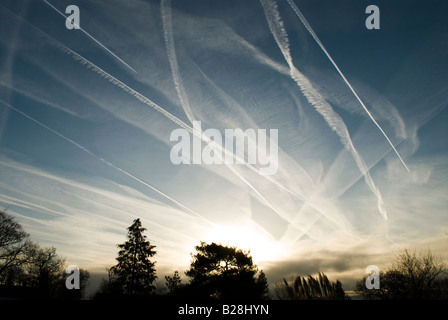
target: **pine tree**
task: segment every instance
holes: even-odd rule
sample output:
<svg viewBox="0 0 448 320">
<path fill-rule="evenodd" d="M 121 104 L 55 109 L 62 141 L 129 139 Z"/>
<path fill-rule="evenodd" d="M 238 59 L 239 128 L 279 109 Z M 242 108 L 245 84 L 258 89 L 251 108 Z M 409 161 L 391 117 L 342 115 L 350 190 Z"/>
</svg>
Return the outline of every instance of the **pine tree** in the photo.
<svg viewBox="0 0 448 320">
<path fill-rule="evenodd" d="M 146 295 L 151 293 L 156 287 L 152 284 L 156 278 L 155 261 L 153 262 L 149 259 L 157 253 L 153 250 L 155 246 L 151 245 L 143 233 L 147 229 L 142 227 L 140 219 L 136 219 L 131 226 L 127 228 L 127 242 L 117 245 L 120 250 L 116 259 L 119 263 L 111 268 L 114 280 L 120 285 L 124 294 L 131 295 Z"/>
<path fill-rule="evenodd" d="M 168 276 L 165 276 L 166 284 L 167 289 L 168 287 L 169 293 L 169 294 L 173 295 L 174 294 L 180 289 L 182 285 L 180 276 L 179 275 L 178 271 L 175 271 L 173 276 L 172 277 Z"/>
<path fill-rule="evenodd" d="M 260 270 L 258 277 L 256 281 L 257 286 L 259 294 L 258 299 L 268 299 L 269 288 L 268 285 L 267 278 L 263 270 Z"/>
<path fill-rule="evenodd" d="M 184 273 L 191 278 L 187 288 L 189 293 L 201 299 L 257 299 L 266 298 L 267 292 L 267 284 L 266 275 L 261 271 L 257 279 L 258 268 L 253 262 L 250 252 L 246 252 L 238 248 L 214 243 L 208 244 L 202 241 L 200 246 L 196 246 L 197 254 L 193 255 L 189 270 Z"/>
</svg>

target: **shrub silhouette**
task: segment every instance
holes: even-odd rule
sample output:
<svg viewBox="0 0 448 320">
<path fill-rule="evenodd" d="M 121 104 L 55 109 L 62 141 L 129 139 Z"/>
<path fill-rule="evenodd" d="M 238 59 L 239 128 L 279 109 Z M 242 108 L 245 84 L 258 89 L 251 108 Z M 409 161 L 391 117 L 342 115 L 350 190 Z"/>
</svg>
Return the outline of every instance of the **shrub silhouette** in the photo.
<svg viewBox="0 0 448 320">
<path fill-rule="evenodd" d="M 303 277 L 299 275 L 296 276 L 293 281 L 289 282 L 284 278 L 281 284 L 278 285 L 276 289 L 277 293 L 276 294 L 277 298 L 281 300 L 343 300 L 348 299 L 342 287 L 342 285 L 338 280 L 335 282 L 330 282 L 327 276 L 323 273 L 319 272 L 318 276 L 315 278 L 310 275 L 307 277 Z"/>
</svg>

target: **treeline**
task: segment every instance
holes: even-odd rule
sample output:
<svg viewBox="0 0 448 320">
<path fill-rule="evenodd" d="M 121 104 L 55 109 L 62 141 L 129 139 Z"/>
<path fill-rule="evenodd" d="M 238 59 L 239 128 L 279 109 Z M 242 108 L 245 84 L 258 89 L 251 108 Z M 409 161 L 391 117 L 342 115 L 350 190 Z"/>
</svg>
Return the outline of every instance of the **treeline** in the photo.
<svg viewBox="0 0 448 320">
<path fill-rule="evenodd" d="M 282 300 L 350 300 L 339 281 L 330 281 L 326 275 L 320 272 L 316 277 L 298 275 L 290 281 L 285 279 L 274 286 L 274 290 L 269 291 L 266 274 L 255 265 L 249 253 L 237 248 L 214 243 L 201 242 L 195 249 L 189 269 L 183 273 L 190 279 L 184 283 L 178 271 L 172 275 L 164 277 L 165 287 L 163 291 L 156 288 L 156 263 L 153 259 L 157 252 L 144 233 L 146 229 L 142 226 L 140 219 L 134 220 L 131 226 L 127 228 L 127 240 L 118 246 L 117 264 L 107 269 L 108 277 L 103 280 L 96 292 L 88 297 L 84 296 L 90 273 L 80 268 L 80 290 L 68 290 L 65 282 L 68 276 L 65 272 L 65 260 L 59 257 L 53 247 L 43 248 L 29 240 L 29 236 L 15 220 L 4 212 L 0 210 L 0 298 L 14 298 L 78 299 L 87 298 L 95 300 L 122 299 L 153 299 L 212 300 L 220 299 L 255 300 L 277 299 Z M 367 289 L 367 275 L 356 283 L 357 293 L 366 299 L 448 299 L 448 281 L 445 275 L 446 267 L 445 263 L 434 257 L 430 251 L 418 253 L 405 250 L 387 267 L 378 274 L 380 283 L 379 289 Z"/>
<path fill-rule="evenodd" d="M 86 270 L 80 269 L 80 290 L 67 290 L 65 283 L 68 274 L 65 273 L 66 268 L 64 259 L 58 256 L 54 247 L 42 247 L 37 243 L 31 241 L 22 226 L 3 210 L 0 213 L 0 298 L 6 299 L 13 298 L 26 298 L 33 297 L 41 299 L 81 299 L 84 295 L 86 286 L 89 278 L 89 274 Z"/>
<path fill-rule="evenodd" d="M 185 273 L 191 280 L 187 283 L 183 284 L 178 271 L 174 272 L 173 276 L 165 276 L 167 291 L 163 296 L 169 298 L 206 299 L 268 299 L 268 284 L 264 272 L 256 267 L 248 253 L 234 247 L 229 247 L 214 243 L 208 244 L 202 242 L 195 248 L 197 252 L 193 257 L 190 267 Z M 134 299 L 161 298 L 161 294 L 156 292 L 154 284 L 156 277 L 155 262 L 150 260 L 156 253 L 155 248 L 144 235 L 145 228 L 141 224 L 140 219 L 136 219 L 127 230 L 127 242 L 118 245 L 119 250 L 117 258 L 117 264 L 108 269 L 108 279 L 104 280 L 93 299 L 113 299 L 120 298 L 125 299 L 129 298 Z"/>
<path fill-rule="evenodd" d="M 418 252 L 411 252 L 405 249 L 397 255 L 395 259 L 387 266 L 381 270 L 378 275 L 379 283 L 379 288 L 375 289 L 368 289 L 366 285 L 367 275 L 356 283 L 356 291 L 366 299 L 375 300 L 431 300 L 448 299 L 448 280 L 446 263 L 432 254 L 430 250 Z"/>
</svg>

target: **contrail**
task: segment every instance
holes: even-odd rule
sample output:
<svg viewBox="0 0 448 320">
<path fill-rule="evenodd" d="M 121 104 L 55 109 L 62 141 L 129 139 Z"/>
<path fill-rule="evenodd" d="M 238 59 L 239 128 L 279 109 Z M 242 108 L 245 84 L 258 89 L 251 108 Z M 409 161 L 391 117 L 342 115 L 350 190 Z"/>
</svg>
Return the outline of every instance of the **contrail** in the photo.
<svg viewBox="0 0 448 320">
<path fill-rule="evenodd" d="M 176 53 L 175 49 L 173 32 L 172 27 L 172 21 L 171 0 L 161 0 L 160 6 L 161 12 L 162 22 L 163 28 L 163 32 L 167 54 L 170 65 L 172 75 L 176 90 L 182 106 L 187 117 L 192 124 L 195 120 L 191 107 L 189 103 L 187 95 L 184 88 L 180 74 L 178 62 Z"/>
<path fill-rule="evenodd" d="M 27 201 L 17 198 L 11 197 L 0 193 L 0 201 L 13 205 L 18 206 L 29 209 L 36 209 L 45 211 L 51 214 L 55 214 L 61 216 L 68 217 L 72 217 L 74 216 L 58 211 L 54 210 L 42 205 L 32 202 Z M 158 227 L 177 234 L 183 237 L 185 237 L 191 240 L 195 240 L 187 235 L 158 223 L 152 220 L 152 224 Z M 26 196 L 39 200 L 39 197 L 7 186 L 6 189 L 22 195 Z M 104 216 L 83 210 L 78 210 L 88 215 L 93 216 L 97 218 L 103 219 L 110 222 L 116 221 Z M 61 206 L 60 203 L 52 201 L 45 199 L 45 202 Z M 71 207 L 66 205 L 62 205 L 63 208 L 69 211 Z M 42 223 L 42 220 L 34 219 L 29 217 L 25 217 L 31 219 L 39 223 Z M 34 174 L 40 174 L 33 171 L 25 170 L 28 172 Z M 10 164 L 1 163 L 1 165 L 10 166 Z M 23 168 L 19 168 L 11 166 L 16 169 L 23 170 Z M 5 188 L 5 185 L 0 187 Z"/>
<path fill-rule="evenodd" d="M 134 69 L 125 62 L 100 42 L 91 35 L 86 31 L 74 22 L 74 25 L 92 40 L 104 49 L 110 54 L 135 73 L 138 73 Z M 46 0 L 43 0 L 46 4 L 52 8 L 62 16 L 66 19 L 67 17 L 60 11 L 50 3 Z"/>
<path fill-rule="evenodd" d="M 214 225 L 214 223 L 205 218 L 191 209 L 185 206 L 156 188 L 138 178 L 101 157 L 97 156 L 88 149 L 80 144 L 37 120 L 6 102 L 0 99 L 0 102 L 9 108 L 18 113 L 42 127 L 50 131 L 83 151 L 98 160 L 104 163 L 110 167 L 122 173 L 143 185 L 149 188 L 182 208 L 206 221 L 208 223 Z"/>
<path fill-rule="evenodd" d="M 208 143 L 211 147 L 220 150 L 226 154 L 232 156 L 235 160 L 243 163 L 248 168 L 254 172 L 260 174 L 259 170 L 246 162 L 244 159 L 242 159 L 206 136 L 201 134 L 185 123 L 149 99 L 130 87 L 80 55 L 53 38 L 41 30 L 15 14 L 10 13 L 31 27 L 39 33 L 48 39 L 58 48 L 70 56 L 76 61 L 86 66 L 86 67 L 133 96 L 137 99 L 159 112 L 180 127 L 182 127 L 190 133 L 200 137 L 204 141 Z M 263 176 L 282 189 L 295 196 L 297 195 L 278 182 L 268 176 Z M 324 215 L 327 215 L 317 207 L 310 205 L 313 207 Z M 279 211 L 274 210 L 278 215 Z"/>
<path fill-rule="evenodd" d="M 194 124 L 196 120 L 190 106 L 187 94 L 183 85 L 182 78 L 180 74 L 178 62 L 175 47 L 172 26 L 172 19 L 171 0 L 161 0 L 160 6 L 161 8 L 161 13 L 163 28 L 163 32 L 167 54 L 175 87 L 183 109 L 187 117 L 192 124 Z M 224 161 L 224 163 L 235 175 L 255 192 L 278 216 L 283 217 L 266 198 L 246 179 L 233 168 L 231 164 L 229 164 Z M 202 137 L 203 131 L 199 128 L 193 128 L 194 130 L 198 130 Z M 222 153 L 217 153 L 218 157 L 222 158 Z M 219 146 L 216 143 L 211 146 L 214 147 Z"/>
<path fill-rule="evenodd" d="M 289 47 L 289 40 L 275 2 L 270 0 L 260 0 L 270 29 L 277 44 L 290 68 L 290 76 L 297 84 L 308 101 L 325 120 L 332 130 L 336 132 L 345 148 L 351 153 L 358 167 L 365 178 L 366 183 L 377 198 L 377 207 L 384 219 L 387 219 L 387 215 L 383 205 L 384 203 L 381 194 L 371 178 L 367 166 L 354 146 L 347 128 L 345 124 L 341 118 L 333 109 L 313 86 L 309 80 L 294 66 Z"/>
<path fill-rule="evenodd" d="M 287 0 L 287 1 L 300 20 L 320 47 L 331 62 L 344 81 L 350 89 L 356 98 L 370 118 L 373 122 L 378 128 L 383 135 L 391 146 L 405 168 L 410 174 L 410 170 L 387 135 L 378 123 L 374 118 L 367 108 L 364 103 L 354 89 L 330 55 L 304 16 L 299 9 L 292 0 Z"/>
<path fill-rule="evenodd" d="M 25 207 L 23 208 L 31 209 L 35 208 L 41 210 L 46 211 L 52 214 L 58 215 L 66 217 L 69 217 L 70 215 L 65 213 L 54 210 L 41 205 L 16 198 L 2 194 L 0 194 L 1 200 L 3 202 L 16 206 Z"/>
<path fill-rule="evenodd" d="M 80 63 L 110 82 L 136 98 L 138 100 L 162 114 L 167 118 L 180 127 L 197 136 L 206 142 L 230 156 L 240 163 L 243 163 L 246 167 L 259 174 L 261 174 L 259 170 L 223 147 L 204 135 L 202 135 L 184 122 L 137 91 L 127 85 L 79 54 L 72 50 L 37 27 L 0 5 L 1 8 L 7 11 L 7 13 L 18 19 L 32 28 L 38 33 L 46 38 L 56 47 L 71 57 L 76 61 Z"/>
<path fill-rule="evenodd" d="M 193 124 L 196 120 L 192 111 L 180 74 L 177 57 L 175 49 L 173 33 L 172 29 L 171 0 L 161 0 L 161 11 L 163 30 L 165 45 L 172 75 L 176 90 L 181 103 L 181 105 L 189 121 Z M 186 129 L 191 133 L 199 137 L 204 141 L 210 144 L 212 148 L 216 148 L 222 151 L 226 152 L 226 154 L 231 155 L 234 159 L 241 160 L 245 165 L 246 162 L 235 155 L 212 140 L 205 136 L 200 128 L 192 128 L 184 123 L 182 121 L 182 127 Z M 246 164 L 251 168 L 256 170 L 252 165 Z"/>
<path fill-rule="evenodd" d="M 242 162 L 245 166 L 254 172 L 260 174 L 259 170 L 246 162 L 244 159 L 240 159 L 239 157 L 206 136 L 202 135 L 182 121 L 149 99 L 119 80 L 77 53 L 67 47 L 27 21 L 6 9 L 11 14 L 38 32 L 38 34 L 42 35 L 49 40 L 55 46 L 62 51 L 70 56 L 76 61 L 80 63 L 107 80 L 133 96 L 139 100 L 162 114 L 180 127 L 184 128 L 190 133 L 200 137 L 204 141 L 208 143 L 211 147 L 216 148 L 229 155 L 238 161 Z M 268 176 L 263 176 L 266 178 L 277 186 L 291 194 L 297 196 L 296 194 L 275 180 Z M 337 224 L 339 224 L 313 204 L 309 204 L 309 205 Z M 278 215 L 278 211 L 274 210 L 277 213 Z"/>
<path fill-rule="evenodd" d="M 64 45 L 32 24 L 3 7 L 6 10 L 12 15 L 35 30 L 38 34 L 42 35 L 46 38 L 56 47 L 86 67 L 133 96 L 140 101 L 162 114 L 170 120 L 190 133 L 200 137 L 204 141 L 208 143 L 212 147 L 220 150 L 246 166 L 247 168 L 260 175 L 260 171 L 245 161 L 215 142 L 204 135 L 200 135 L 197 130 L 194 129 L 155 103 L 102 69 Z M 280 188 L 297 197 L 295 193 L 284 186 L 269 176 L 263 176 Z M 328 218 L 332 220 L 328 215 L 312 204 L 308 204 Z"/>
</svg>

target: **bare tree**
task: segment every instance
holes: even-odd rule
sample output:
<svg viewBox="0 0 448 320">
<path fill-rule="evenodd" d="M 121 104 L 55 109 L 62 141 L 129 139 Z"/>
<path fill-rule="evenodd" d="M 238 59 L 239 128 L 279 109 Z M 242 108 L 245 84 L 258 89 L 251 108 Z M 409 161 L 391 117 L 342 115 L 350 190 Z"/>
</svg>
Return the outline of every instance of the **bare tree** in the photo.
<svg viewBox="0 0 448 320">
<path fill-rule="evenodd" d="M 31 243 L 26 232 L 25 232 L 20 224 L 14 220 L 12 216 L 8 215 L 5 210 L 0 210 L 0 283 L 7 283 L 14 272 L 18 267 L 27 261 L 25 253 L 29 251 L 31 247 Z"/>
<path fill-rule="evenodd" d="M 37 244 L 33 244 L 33 249 L 28 251 L 27 256 L 27 263 L 22 266 L 23 277 L 21 285 L 24 286 L 38 288 L 43 296 L 48 297 L 54 297 L 57 289 L 64 281 L 65 267 L 65 259 L 59 257 L 56 252 L 56 248 L 52 247 L 46 248 L 42 248 Z"/>
<path fill-rule="evenodd" d="M 65 259 L 58 256 L 54 247 L 42 248 L 40 245 L 29 240 L 28 235 L 19 223 L 15 221 L 13 217 L 7 214 L 4 210 L 0 210 L 0 285 L 3 285 L 32 288 L 37 290 L 33 292 L 39 292 L 40 298 L 81 299 L 85 291 L 89 277 L 89 273 L 85 269 L 80 269 L 80 290 L 74 291 L 68 290 L 65 285 Z"/>
<path fill-rule="evenodd" d="M 79 289 L 68 289 L 66 285 L 66 280 L 68 275 L 65 271 L 61 276 L 62 279 L 57 281 L 57 288 L 54 292 L 52 298 L 62 300 L 80 300 L 85 299 L 90 297 L 86 297 L 86 291 L 89 281 L 90 277 L 90 273 L 85 269 L 79 268 Z"/>
<path fill-rule="evenodd" d="M 366 276 L 356 284 L 357 291 L 369 299 L 395 299 L 406 300 L 411 299 L 416 300 L 446 298 L 446 278 L 444 274 L 446 270 L 446 265 L 441 259 L 434 256 L 430 250 L 418 252 L 415 251 L 411 253 L 407 250 L 403 250 L 396 257 L 389 266 L 380 272 L 380 289 L 367 289 L 365 285 Z"/>
</svg>

